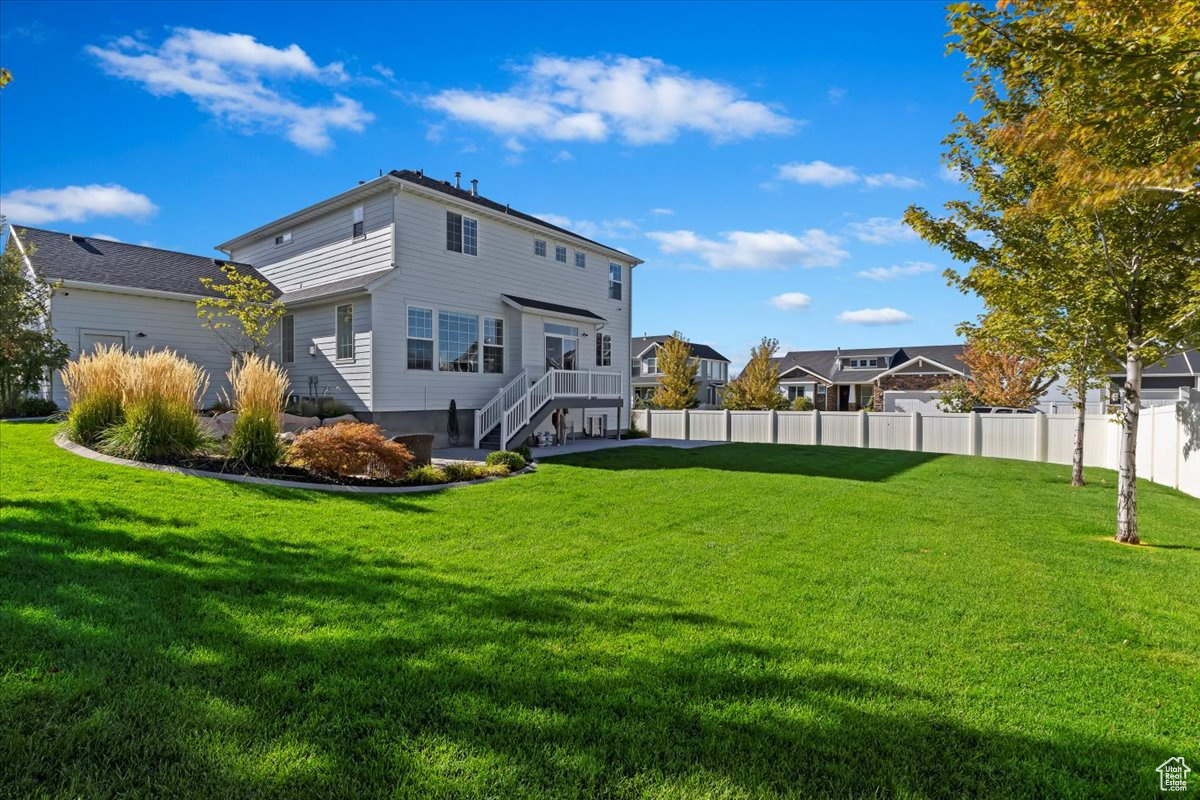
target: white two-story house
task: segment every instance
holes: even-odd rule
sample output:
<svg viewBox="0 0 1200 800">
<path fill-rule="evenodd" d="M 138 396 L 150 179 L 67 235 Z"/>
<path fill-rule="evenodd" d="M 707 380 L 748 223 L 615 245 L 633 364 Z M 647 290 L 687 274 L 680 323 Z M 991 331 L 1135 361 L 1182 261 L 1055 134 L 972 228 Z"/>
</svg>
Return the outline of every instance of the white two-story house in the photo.
<svg viewBox="0 0 1200 800">
<path fill-rule="evenodd" d="M 456 403 L 461 444 L 514 446 L 534 430 L 547 428 L 553 410 L 563 409 L 576 433 L 612 434 L 628 426 L 631 391 L 628 371 L 633 269 L 641 260 L 484 197 L 476 192 L 408 170 L 391 172 L 230 239 L 217 247 L 233 262 L 274 284 L 286 306 L 275 354 L 291 376 L 291 391 L 298 396 L 332 397 L 393 433 L 431 432 L 446 444 L 450 402 Z M 77 352 L 99 341 L 117 341 L 130 348 L 171 346 L 207 366 L 218 386 L 229 355 L 195 322 L 194 298 L 203 294 L 197 275 L 219 275 L 220 260 L 36 231 L 43 256 L 33 255 L 31 268 L 75 297 L 55 297 L 61 311 L 51 322 Z"/>
</svg>

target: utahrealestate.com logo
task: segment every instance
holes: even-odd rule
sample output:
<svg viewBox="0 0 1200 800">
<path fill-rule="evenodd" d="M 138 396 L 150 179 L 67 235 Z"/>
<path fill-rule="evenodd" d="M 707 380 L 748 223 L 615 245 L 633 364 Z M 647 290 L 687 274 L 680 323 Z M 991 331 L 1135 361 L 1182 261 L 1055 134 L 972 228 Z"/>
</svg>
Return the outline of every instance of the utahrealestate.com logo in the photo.
<svg viewBox="0 0 1200 800">
<path fill-rule="evenodd" d="M 1187 776 L 1191 771 L 1182 757 L 1178 756 L 1168 759 L 1155 770 L 1160 774 L 1160 791 L 1185 791 L 1187 787 Z"/>
</svg>

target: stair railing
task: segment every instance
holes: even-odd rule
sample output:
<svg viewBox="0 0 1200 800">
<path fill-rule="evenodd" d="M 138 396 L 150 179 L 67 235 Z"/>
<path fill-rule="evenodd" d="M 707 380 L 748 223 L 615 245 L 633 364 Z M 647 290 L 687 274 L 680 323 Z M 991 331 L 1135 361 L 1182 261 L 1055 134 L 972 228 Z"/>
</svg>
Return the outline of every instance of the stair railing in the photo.
<svg viewBox="0 0 1200 800">
<path fill-rule="evenodd" d="M 508 383 L 485 405 L 475 412 L 474 447 L 478 450 L 483 437 L 499 423 L 505 411 L 512 406 L 525 391 L 525 383 L 527 379 L 527 371 L 523 369 Z"/>
</svg>

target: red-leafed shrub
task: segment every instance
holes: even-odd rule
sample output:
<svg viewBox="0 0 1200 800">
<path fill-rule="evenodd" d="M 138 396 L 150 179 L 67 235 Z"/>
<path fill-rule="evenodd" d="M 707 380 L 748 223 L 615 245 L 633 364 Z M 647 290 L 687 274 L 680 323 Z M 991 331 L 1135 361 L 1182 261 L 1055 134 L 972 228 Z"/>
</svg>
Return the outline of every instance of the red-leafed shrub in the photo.
<svg viewBox="0 0 1200 800">
<path fill-rule="evenodd" d="M 288 451 L 286 462 L 325 477 L 365 475 L 373 478 L 398 479 L 406 474 L 414 460 L 409 450 L 402 445 L 388 440 L 377 425 L 359 422 L 339 424 L 311 429 L 298 435 Z"/>
</svg>

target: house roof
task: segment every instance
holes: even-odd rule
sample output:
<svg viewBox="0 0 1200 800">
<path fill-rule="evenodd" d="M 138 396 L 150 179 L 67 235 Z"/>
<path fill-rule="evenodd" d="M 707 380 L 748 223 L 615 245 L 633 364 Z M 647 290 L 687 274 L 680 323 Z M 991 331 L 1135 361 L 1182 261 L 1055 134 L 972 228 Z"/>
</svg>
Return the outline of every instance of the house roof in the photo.
<svg viewBox="0 0 1200 800">
<path fill-rule="evenodd" d="M 871 369 L 839 369 L 837 365 L 838 358 L 868 357 L 877 356 L 890 358 L 891 367 L 898 366 L 918 356 L 967 373 L 966 367 L 957 357 L 963 353 L 964 344 L 907 347 L 887 347 L 802 351 L 791 351 L 780 357 L 773 359 L 781 376 L 796 367 L 833 383 L 870 383 L 891 368 L 887 364 Z"/>
<path fill-rule="evenodd" d="M 661 345 L 671 336 L 665 335 L 653 336 L 632 337 L 631 342 L 631 354 L 636 357 L 641 355 L 652 345 Z M 688 342 L 690 354 L 694 357 L 719 361 L 729 362 L 730 360 L 708 345 Z"/>
<path fill-rule="evenodd" d="M 563 316 L 576 317 L 604 322 L 605 318 L 588 310 L 544 301 L 503 294 L 502 296 L 509 304 L 522 310 L 541 311 Z"/>
<path fill-rule="evenodd" d="M 1166 359 L 1155 364 L 1144 366 L 1143 375 L 1200 375 L 1200 350 L 1192 349 L 1170 356 Z M 1124 371 L 1111 373 L 1115 375 L 1124 376 Z"/>
<path fill-rule="evenodd" d="M 267 280 L 250 265 L 155 248 L 22 226 L 14 226 L 13 233 L 26 252 L 34 248 L 29 261 L 39 276 L 47 280 L 59 280 L 200 296 L 216 296 L 218 292 L 205 288 L 200 282 L 201 277 L 223 280 L 222 265 L 233 263 L 241 272 L 251 274 L 262 280 Z"/>
<path fill-rule="evenodd" d="M 333 296 L 366 290 L 369 286 L 384 277 L 393 273 L 394 269 L 390 268 L 385 270 L 377 271 L 358 276 L 295 290 L 282 294 L 280 298 L 286 305 L 292 305 L 297 303 L 326 298 Z"/>
</svg>

